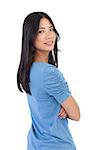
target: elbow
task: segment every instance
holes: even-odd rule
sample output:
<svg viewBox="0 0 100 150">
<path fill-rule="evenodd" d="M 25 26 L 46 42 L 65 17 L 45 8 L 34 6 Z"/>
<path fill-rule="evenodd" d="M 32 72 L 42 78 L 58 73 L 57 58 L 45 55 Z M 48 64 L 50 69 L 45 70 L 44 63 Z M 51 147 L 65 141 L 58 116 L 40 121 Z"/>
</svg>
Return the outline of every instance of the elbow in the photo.
<svg viewBox="0 0 100 150">
<path fill-rule="evenodd" d="M 79 121 L 80 119 L 80 114 L 79 112 L 75 118 L 75 121 Z"/>
<path fill-rule="evenodd" d="M 72 117 L 72 115 L 68 115 L 68 118 L 74 120 L 75 121 L 79 121 L 80 119 L 80 113 L 76 113 L 78 114 L 74 114 Z"/>
<path fill-rule="evenodd" d="M 80 120 L 80 115 L 81 117 L 79 106 L 76 114 L 75 120 L 78 121 Z"/>
</svg>

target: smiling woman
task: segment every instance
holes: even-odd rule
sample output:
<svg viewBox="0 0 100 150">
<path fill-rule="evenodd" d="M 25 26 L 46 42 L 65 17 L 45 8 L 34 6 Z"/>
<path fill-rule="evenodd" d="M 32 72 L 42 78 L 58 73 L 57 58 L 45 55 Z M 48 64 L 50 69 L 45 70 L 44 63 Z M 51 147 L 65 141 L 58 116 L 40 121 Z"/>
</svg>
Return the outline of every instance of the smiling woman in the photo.
<svg viewBox="0 0 100 150">
<path fill-rule="evenodd" d="M 25 19 L 23 24 L 22 47 L 21 57 L 19 66 L 17 74 L 17 82 L 18 88 L 21 92 L 25 91 L 27 95 L 28 102 L 31 113 L 32 121 L 32 125 L 27 137 L 28 142 L 27 146 L 27 150 L 77 150 L 68 127 L 68 118 L 74 120 L 79 120 L 80 116 L 79 108 L 77 104 L 72 96 L 67 83 L 63 75 L 58 68 L 58 49 L 57 44 L 59 37 L 59 35 L 56 29 L 52 20 L 46 13 L 42 12 L 35 12 L 28 15 Z"/>
<path fill-rule="evenodd" d="M 34 62 L 37 61 L 39 61 L 48 62 L 48 58 L 49 52 L 53 50 L 54 49 L 54 45 L 56 40 L 56 34 L 54 30 L 54 28 L 48 19 L 44 18 L 43 17 L 40 21 L 39 28 L 39 30 L 35 39 L 34 42 L 35 49 L 36 49 Z"/>
</svg>

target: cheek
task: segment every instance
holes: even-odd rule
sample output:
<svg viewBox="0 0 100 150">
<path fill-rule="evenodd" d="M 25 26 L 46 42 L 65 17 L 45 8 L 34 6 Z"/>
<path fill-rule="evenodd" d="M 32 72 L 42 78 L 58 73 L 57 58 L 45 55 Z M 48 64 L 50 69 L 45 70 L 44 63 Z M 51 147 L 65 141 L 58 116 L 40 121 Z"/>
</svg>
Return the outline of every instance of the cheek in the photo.
<svg viewBox="0 0 100 150">
<path fill-rule="evenodd" d="M 39 44 L 43 41 L 42 38 L 43 37 L 37 37 L 34 43 L 34 45 L 38 45 Z"/>
<path fill-rule="evenodd" d="M 57 36 L 55 32 L 53 35 L 54 40 L 56 40 Z"/>
<path fill-rule="evenodd" d="M 37 40 L 34 41 L 34 44 L 35 48 L 41 48 L 39 47 L 43 46 L 43 37 L 39 37 L 35 39 Z"/>
<path fill-rule="evenodd" d="M 39 43 L 43 43 L 45 38 L 45 35 L 42 35 L 38 37 L 37 40 Z"/>
</svg>

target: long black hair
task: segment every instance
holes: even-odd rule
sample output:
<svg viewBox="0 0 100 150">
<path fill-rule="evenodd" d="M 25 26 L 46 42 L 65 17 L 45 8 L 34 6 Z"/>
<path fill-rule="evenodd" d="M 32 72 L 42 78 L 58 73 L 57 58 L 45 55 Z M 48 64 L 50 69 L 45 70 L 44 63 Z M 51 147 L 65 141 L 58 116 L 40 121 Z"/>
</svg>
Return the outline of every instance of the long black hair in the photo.
<svg viewBox="0 0 100 150">
<path fill-rule="evenodd" d="M 56 29 L 52 20 L 46 13 L 42 12 L 34 12 L 30 14 L 25 18 L 25 19 L 23 23 L 22 36 L 22 48 L 20 61 L 17 73 L 17 84 L 18 88 L 22 93 L 23 91 L 23 90 L 31 95 L 30 89 L 29 87 L 29 83 L 30 79 L 29 78 L 30 68 L 32 64 L 35 54 L 35 51 L 34 42 L 33 42 L 37 34 L 39 27 L 39 23 L 41 18 L 47 18 L 50 22 L 52 25 L 57 36 L 56 39 L 54 47 L 54 51 L 55 61 L 52 54 L 52 51 L 49 52 L 48 61 L 48 63 L 53 65 L 57 67 L 58 67 L 58 51 L 57 42 L 60 37 L 59 34 Z M 22 91 L 22 87 L 23 89 Z"/>
</svg>

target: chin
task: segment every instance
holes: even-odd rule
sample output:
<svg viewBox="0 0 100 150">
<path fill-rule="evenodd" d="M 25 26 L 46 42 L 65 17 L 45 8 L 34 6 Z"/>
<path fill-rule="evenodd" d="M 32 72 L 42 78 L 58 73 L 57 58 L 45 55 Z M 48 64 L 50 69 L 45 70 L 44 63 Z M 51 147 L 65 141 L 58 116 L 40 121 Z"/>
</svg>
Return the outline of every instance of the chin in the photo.
<svg viewBox="0 0 100 150">
<path fill-rule="evenodd" d="M 49 50 L 44 50 L 48 52 L 53 51 L 51 49 Z"/>
<path fill-rule="evenodd" d="M 53 47 L 49 48 L 46 50 L 51 51 L 55 48 Z"/>
</svg>

